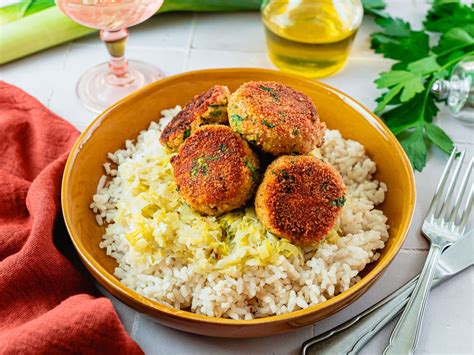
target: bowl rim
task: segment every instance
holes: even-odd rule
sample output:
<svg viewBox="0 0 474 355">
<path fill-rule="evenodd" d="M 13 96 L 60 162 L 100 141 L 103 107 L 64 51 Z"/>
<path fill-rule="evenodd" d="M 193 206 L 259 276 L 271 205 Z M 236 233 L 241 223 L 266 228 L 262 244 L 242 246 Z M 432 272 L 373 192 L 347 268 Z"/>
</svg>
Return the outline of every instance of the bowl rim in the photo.
<svg viewBox="0 0 474 355">
<path fill-rule="evenodd" d="M 286 322 L 298 319 L 305 315 L 312 314 L 336 304 L 342 304 L 347 299 L 354 296 L 361 290 L 368 288 L 384 271 L 398 253 L 407 236 L 413 218 L 416 201 L 416 194 L 414 173 L 408 158 L 397 139 L 380 118 L 359 102 L 336 88 L 321 82 L 304 78 L 296 75 L 269 69 L 237 67 L 232 68 L 208 69 L 189 71 L 173 75 L 152 83 L 123 98 L 99 114 L 81 133 L 72 147 L 65 165 L 61 188 L 61 205 L 66 227 L 73 244 L 83 262 L 99 283 L 116 297 L 135 308 L 137 302 L 141 305 L 139 310 L 142 314 L 144 309 L 151 314 L 162 313 L 170 317 L 224 326 L 249 325 Z M 235 74 L 240 72 L 255 73 L 266 73 L 295 80 L 305 81 L 312 85 L 316 85 L 336 95 L 358 112 L 376 128 L 382 136 L 390 141 L 401 161 L 400 168 L 404 170 L 408 178 L 408 196 L 410 209 L 404 215 L 398 227 L 401 237 L 387 253 L 383 262 L 375 265 L 372 270 L 359 281 L 347 290 L 321 303 L 299 310 L 287 313 L 248 320 L 241 320 L 203 315 L 188 311 L 179 310 L 150 299 L 129 288 L 121 283 L 115 276 L 111 275 L 88 253 L 83 244 L 72 232 L 70 225 L 72 225 L 71 216 L 66 213 L 68 202 L 66 198 L 66 192 L 73 165 L 82 145 L 86 143 L 89 138 L 110 112 L 120 106 L 125 102 L 144 94 L 156 85 L 162 86 L 166 83 L 196 75 L 212 73 Z"/>
</svg>

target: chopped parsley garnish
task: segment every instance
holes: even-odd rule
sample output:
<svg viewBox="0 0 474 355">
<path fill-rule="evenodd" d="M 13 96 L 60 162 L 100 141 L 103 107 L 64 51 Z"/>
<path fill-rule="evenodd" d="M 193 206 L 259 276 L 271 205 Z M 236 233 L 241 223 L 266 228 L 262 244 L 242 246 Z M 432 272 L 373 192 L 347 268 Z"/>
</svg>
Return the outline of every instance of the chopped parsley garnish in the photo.
<svg viewBox="0 0 474 355">
<path fill-rule="evenodd" d="M 203 176 L 207 175 L 208 169 L 208 165 L 204 158 L 200 157 L 201 158 L 194 159 L 192 163 L 191 171 L 190 172 L 192 176 L 197 176 L 198 174 L 205 175 Z"/>
<path fill-rule="evenodd" d="M 208 161 L 213 161 L 218 160 L 221 158 L 218 156 L 209 156 L 205 157 L 205 160 Z"/>
<path fill-rule="evenodd" d="M 222 152 L 224 152 L 228 149 L 226 144 L 222 143 L 221 143 L 219 147 L 219 150 Z"/>
<path fill-rule="evenodd" d="M 296 136 L 300 133 L 299 132 L 298 128 L 293 128 L 291 132 L 292 136 Z"/>
<path fill-rule="evenodd" d="M 345 205 L 346 200 L 345 196 L 343 196 L 339 198 L 334 199 L 336 200 L 331 201 L 331 205 L 333 206 L 342 207 Z"/>
<path fill-rule="evenodd" d="M 243 120 L 243 119 L 240 115 L 236 114 L 232 114 L 230 117 L 232 122 L 235 126 L 236 129 L 240 134 L 241 130 L 241 124 Z"/>
<path fill-rule="evenodd" d="M 191 134 L 191 130 L 189 129 L 187 129 L 184 131 L 183 138 L 185 141 Z"/>
<path fill-rule="evenodd" d="M 245 164 L 252 174 L 252 178 L 256 181 L 258 178 L 259 174 L 258 170 L 252 163 L 248 158 L 245 158 L 244 160 L 244 164 Z"/>
<path fill-rule="evenodd" d="M 280 99 L 277 92 L 272 88 L 266 86 L 260 85 L 260 89 L 269 93 L 275 101 L 279 101 Z"/>
<path fill-rule="evenodd" d="M 285 193 L 290 193 L 293 191 L 293 187 L 294 177 L 290 175 L 289 174 L 286 170 L 281 170 L 280 173 L 280 175 L 278 179 L 280 183 L 283 183 L 284 187 Z"/>
<path fill-rule="evenodd" d="M 291 193 L 292 191 L 293 184 L 292 184 L 294 181 L 294 177 L 290 175 L 289 174 L 286 170 L 281 170 L 279 175 L 278 177 L 278 181 L 284 185 L 285 192 L 287 193 Z"/>
<path fill-rule="evenodd" d="M 267 92 L 271 93 L 275 93 L 274 89 L 266 86 L 260 85 L 260 89 Z"/>
<path fill-rule="evenodd" d="M 262 124 L 270 128 L 274 128 L 276 125 L 269 122 L 264 119 L 261 120 Z"/>
</svg>

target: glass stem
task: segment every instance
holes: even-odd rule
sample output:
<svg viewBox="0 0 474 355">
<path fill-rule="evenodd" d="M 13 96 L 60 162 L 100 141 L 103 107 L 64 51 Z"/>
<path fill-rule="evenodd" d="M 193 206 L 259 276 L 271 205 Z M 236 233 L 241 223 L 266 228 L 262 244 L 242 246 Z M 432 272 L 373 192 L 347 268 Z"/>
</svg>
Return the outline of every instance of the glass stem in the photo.
<svg viewBox="0 0 474 355">
<path fill-rule="evenodd" d="M 107 83 L 114 86 L 123 86 L 131 83 L 134 79 L 130 74 L 128 67 L 128 62 L 125 56 L 125 46 L 128 39 L 128 31 L 126 28 L 115 31 L 100 30 L 100 39 L 105 43 L 107 49 L 110 56 L 109 65 L 109 69 L 110 71 L 106 78 Z"/>
</svg>

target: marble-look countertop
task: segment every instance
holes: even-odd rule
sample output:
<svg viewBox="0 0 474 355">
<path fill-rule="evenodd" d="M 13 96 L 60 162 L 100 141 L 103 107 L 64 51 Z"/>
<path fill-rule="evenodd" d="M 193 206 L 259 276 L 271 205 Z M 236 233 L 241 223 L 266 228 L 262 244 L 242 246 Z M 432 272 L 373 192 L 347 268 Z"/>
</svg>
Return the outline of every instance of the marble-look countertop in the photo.
<svg viewBox="0 0 474 355">
<path fill-rule="evenodd" d="M 375 285 L 357 301 L 339 313 L 325 320 L 290 333 L 270 337 L 253 339 L 222 339 L 193 335 L 167 328 L 149 320 L 113 298 L 114 304 L 127 330 L 147 354 L 218 354 L 231 353 L 278 354 L 299 353 L 302 342 L 351 318 L 398 288 L 420 271 L 427 253 L 428 244 L 420 233 L 421 224 L 447 157 L 433 149 L 429 154 L 427 166 L 422 173 L 416 173 L 417 189 L 417 205 L 412 225 L 403 248 L 385 273 Z M 226 67 L 255 67 L 274 68 L 267 57 L 263 31 L 259 13 L 176 13 L 157 16 L 132 29 L 127 49 L 128 57 L 147 61 L 159 67 L 168 75 L 196 69 Z M 75 86 L 79 77 L 86 69 L 107 59 L 105 48 L 94 34 L 2 66 L 0 73 L 1 79 L 18 86 L 37 98 L 54 112 L 66 119 L 80 130 L 84 129 L 95 116 L 80 105 L 75 93 Z M 472 267 L 433 291 L 430 297 L 419 346 L 417 353 L 474 354 L 474 303 L 474 273 Z M 349 94 L 371 109 L 375 108 L 374 100 L 379 94 L 373 82 L 379 72 L 389 69 L 392 63 L 370 50 L 369 36 L 377 27 L 367 15 L 356 38 L 348 63 L 342 71 L 323 81 Z M 436 122 L 448 132 L 458 146 L 468 149 L 468 156 L 472 157 L 474 129 L 462 126 L 447 115 L 446 110 L 441 110 Z M 427 7 L 424 0 L 390 0 L 388 11 L 419 27 Z M 375 337 L 363 350 L 363 354 L 380 354 L 385 346 L 394 323 L 392 322 Z"/>
</svg>

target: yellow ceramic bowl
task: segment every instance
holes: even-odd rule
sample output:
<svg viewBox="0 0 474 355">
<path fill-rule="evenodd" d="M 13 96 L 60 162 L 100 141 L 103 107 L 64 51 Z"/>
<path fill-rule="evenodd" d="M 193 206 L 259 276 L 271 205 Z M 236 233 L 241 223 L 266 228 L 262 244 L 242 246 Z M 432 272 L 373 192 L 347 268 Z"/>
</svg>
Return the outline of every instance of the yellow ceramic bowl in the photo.
<svg viewBox="0 0 474 355">
<path fill-rule="evenodd" d="M 112 294 L 133 308 L 168 326 L 192 333 L 223 337 L 253 337 L 271 335 L 301 327 L 322 319 L 342 309 L 361 296 L 382 273 L 398 252 L 406 236 L 414 210 L 415 200 L 414 178 L 410 164 L 399 143 L 382 122 L 367 109 L 353 99 L 339 91 L 324 84 L 275 71 L 258 69 L 219 69 L 190 72 L 173 76 L 156 82 L 123 99 L 98 116 L 80 136 L 71 152 L 65 169 L 62 186 L 62 205 L 66 224 L 73 242 L 83 262 L 96 279 Z M 159 120 L 161 110 L 185 103 L 195 95 L 216 84 L 227 85 L 232 91 L 244 82 L 253 80 L 266 80 L 282 82 L 310 96 L 314 101 L 322 119 L 330 129 L 338 129 L 344 137 L 362 142 L 370 156 L 377 164 L 376 178 L 388 185 L 386 200 L 380 207 L 388 217 L 390 228 L 390 237 L 378 261 L 371 264 L 361 273 L 362 279 L 348 290 L 323 303 L 287 314 L 245 321 L 210 317 L 171 308 L 146 298 L 121 284 L 113 274 L 116 262 L 98 247 L 105 228 L 96 225 L 95 217 L 89 207 L 99 179 L 103 173 L 102 166 L 108 152 L 113 152 L 122 147 L 126 139 L 133 139 L 154 120 Z"/>
</svg>

